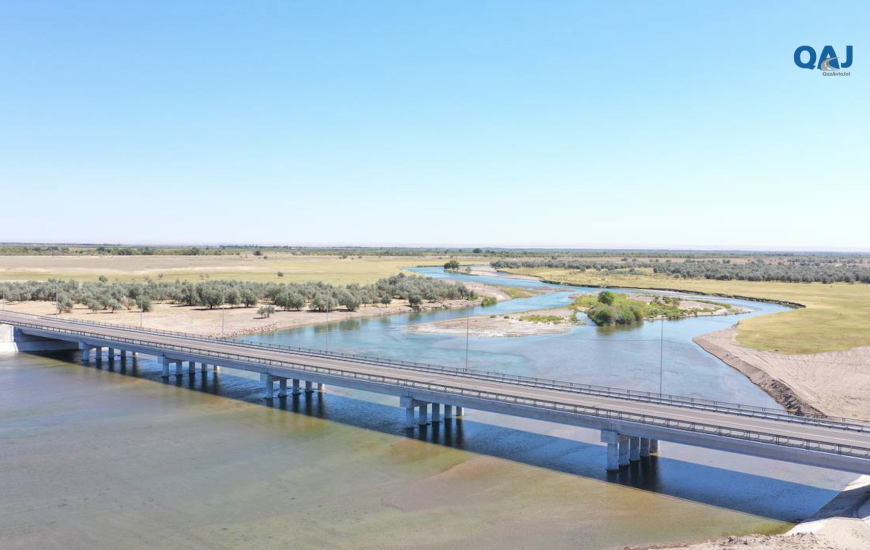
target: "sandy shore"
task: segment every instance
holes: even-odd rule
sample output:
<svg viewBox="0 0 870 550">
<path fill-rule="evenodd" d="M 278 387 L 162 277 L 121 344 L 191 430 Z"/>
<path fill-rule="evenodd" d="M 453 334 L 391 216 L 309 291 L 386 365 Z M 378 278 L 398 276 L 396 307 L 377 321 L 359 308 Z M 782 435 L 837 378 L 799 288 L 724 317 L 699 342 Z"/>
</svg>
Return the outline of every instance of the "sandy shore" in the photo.
<svg viewBox="0 0 870 550">
<path fill-rule="evenodd" d="M 409 326 L 408 330 L 423 333 L 459 334 L 464 335 L 468 332 L 469 336 L 479 338 L 510 337 L 517 337 L 541 334 L 553 334 L 566 333 L 578 324 L 574 320 L 575 312 L 569 308 L 558 308 L 545 310 L 531 311 L 518 313 L 453 319 Z"/>
<path fill-rule="evenodd" d="M 306 311 L 285 311 L 278 309 L 270 318 L 264 318 L 257 314 L 258 307 L 243 307 L 215 309 L 181 306 L 169 303 L 155 303 L 153 311 L 140 315 L 140 311 L 120 309 L 115 312 L 101 311 L 94 313 L 78 303 L 70 314 L 62 314 L 63 318 L 112 323 L 128 326 L 152 329 L 180 331 L 200 335 L 218 337 L 232 337 L 291 328 L 327 322 L 326 312 Z M 405 300 L 396 300 L 389 305 L 366 305 L 352 312 L 341 309 L 329 312 L 330 323 L 359 318 L 408 313 L 414 311 Z M 22 302 L 2 304 L 6 310 L 41 315 L 54 315 L 56 311 L 54 302 Z M 419 309 L 423 311 L 466 307 L 480 304 L 479 298 L 473 301 L 461 300 L 445 300 L 433 302 L 424 302 Z M 496 288 L 478 283 L 464 283 L 483 297 L 492 296 L 501 301 L 511 299 L 508 295 Z"/>
<path fill-rule="evenodd" d="M 794 355 L 750 349 L 739 345 L 736 340 L 738 328 L 731 328 L 695 338 L 695 342 L 708 351 L 747 376 L 791 412 L 799 414 L 821 413 L 826 415 L 865 419 L 870 419 L 870 347 L 860 347 L 845 351 Z"/>
</svg>

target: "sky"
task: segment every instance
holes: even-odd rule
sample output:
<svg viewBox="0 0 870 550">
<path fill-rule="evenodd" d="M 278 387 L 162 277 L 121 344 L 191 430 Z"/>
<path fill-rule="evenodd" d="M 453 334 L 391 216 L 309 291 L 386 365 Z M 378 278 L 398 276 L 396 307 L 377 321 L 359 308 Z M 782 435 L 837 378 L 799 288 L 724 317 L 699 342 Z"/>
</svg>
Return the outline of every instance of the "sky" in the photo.
<svg viewBox="0 0 870 550">
<path fill-rule="evenodd" d="M 868 153 L 869 2 L 769 2 L 393 1 L 146 1 L 0 0 L 0 242 L 351 244 L 870 250 L 870 157 Z M 840 57 L 854 46 L 849 77 L 830 77 L 794 65 L 794 50 L 801 45 L 832 46 Z"/>
</svg>

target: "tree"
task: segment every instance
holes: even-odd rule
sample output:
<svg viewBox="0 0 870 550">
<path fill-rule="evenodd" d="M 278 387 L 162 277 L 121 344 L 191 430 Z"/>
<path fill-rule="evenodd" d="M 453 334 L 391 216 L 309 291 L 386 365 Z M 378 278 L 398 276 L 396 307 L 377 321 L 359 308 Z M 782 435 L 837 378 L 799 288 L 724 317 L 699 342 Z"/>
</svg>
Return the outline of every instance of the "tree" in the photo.
<svg viewBox="0 0 870 550">
<path fill-rule="evenodd" d="M 226 303 L 233 307 L 240 304 L 242 300 L 241 294 L 237 288 L 233 288 L 227 292 L 225 298 Z"/>
<path fill-rule="evenodd" d="M 123 307 L 121 303 L 116 299 L 112 298 L 107 301 L 106 306 L 113 313 L 117 310 L 122 308 Z"/>
<path fill-rule="evenodd" d="M 136 306 L 143 312 L 148 312 L 152 311 L 153 307 L 151 298 L 146 295 L 143 295 L 136 299 Z"/>
<path fill-rule="evenodd" d="M 460 263 L 456 260 L 454 259 L 449 261 L 444 264 L 444 269 L 447 270 L 458 270 L 460 267 Z"/>
<path fill-rule="evenodd" d="M 61 292 L 58 296 L 57 302 L 59 311 L 65 313 L 69 313 L 73 310 L 74 303 L 70 296 L 64 292 Z"/>
<path fill-rule="evenodd" d="M 335 310 L 338 304 L 334 297 L 331 294 L 317 293 L 313 298 L 310 305 L 310 309 L 314 311 L 320 311 Z"/>
<path fill-rule="evenodd" d="M 241 293 L 241 299 L 246 307 L 252 307 L 258 304 L 258 298 L 255 292 L 249 288 L 245 288 Z"/>
<path fill-rule="evenodd" d="M 264 318 L 269 318 L 275 311 L 275 307 L 271 305 L 262 306 L 258 309 L 258 313 Z"/>
<path fill-rule="evenodd" d="M 84 299 L 83 303 L 86 307 L 91 310 L 92 313 L 95 313 L 102 308 L 101 304 L 94 296 L 89 296 Z"/>
<path fill-rule="evenodd" d="M 201 303 L 211 309 L 223 305 L 224 301 L 224 296 L 223 292 L 218 286 L 203 284 L 201 285 L 197 285 L 197 291 Z"/>
<path fill-rule="evenodd" d="M 393 298 L 389 293 L 384 293 L 380 298 L 380 303 L 384 305 L 388 305 L 392 302 Z"/>
<path fill-rule="evenodd" d="M 361 301 L 358 295 L 346 290 L 341 293 L 339 300 L 340 305 L 343 305 L 349 311 L 356 311 L 359 307 L 361 305 Z"/>
<path fill-rule="evenodd" d="M 104 284 L 108 283 L 108 278 L 104 275 L 100 275 L 98 279 L 100 283 Z"/>
<path fill-rule="evenodd" d="M 418 294 L 411 294 L 408 298 L 409 304 L 414 310 L 418 310 L 423 302 L 423 298 Z"/>
</svg>

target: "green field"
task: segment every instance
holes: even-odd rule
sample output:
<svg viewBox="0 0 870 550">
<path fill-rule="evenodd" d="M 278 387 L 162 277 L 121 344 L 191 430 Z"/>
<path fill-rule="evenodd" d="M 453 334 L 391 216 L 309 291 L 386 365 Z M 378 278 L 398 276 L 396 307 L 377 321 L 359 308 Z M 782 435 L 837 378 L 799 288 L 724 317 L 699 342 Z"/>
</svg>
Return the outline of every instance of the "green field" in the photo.
<svg viewBox="0 0 870 550">
<path fill-rule="evenodd" d="M 659 275 L 602 275 L 591 270 L 586 272 L 544 268 L 523 268 L 510 271 L 568 284 L 680 290 L 710 294 L 720 294 L 799 303 L 807 307 L 776 314 L 741 320 L 738 341 L 743 345 L 757 349 L 796 354 L 844 350 L 860 346 L 870 346 L 870 285 L 841 283 L 830 284 L 733 281 L 723 281 L 700 279 L 680 279 Z"/>
</svg>

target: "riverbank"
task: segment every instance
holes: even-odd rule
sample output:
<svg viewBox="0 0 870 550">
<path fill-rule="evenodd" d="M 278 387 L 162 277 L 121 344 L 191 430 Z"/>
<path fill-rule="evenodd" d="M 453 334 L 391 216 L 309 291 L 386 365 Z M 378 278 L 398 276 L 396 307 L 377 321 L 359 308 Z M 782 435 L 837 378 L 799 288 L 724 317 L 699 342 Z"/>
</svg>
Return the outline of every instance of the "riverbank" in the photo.
<svg viewBox="0 0 870 550">
<path fill-rule="evenodd" d="M 745 375 L 793 414 L 818 414 L 863 419 L 870 419 L 870 347 L 859 347 L 844 351 L 809 354 L 787 354 L 756 350 L 740 345 L 737 339 L 739 326 L 696 337 L 694 341 L 704 349 Z"/>
<path fill-rule="evenodd" d="M 142 314 L 137 310 L 118 309 L 113 314 L 107 310 L 94 313 L 84 305 L 76 305 L 70 313 L 64 313 L 60 317 L 88 321 L 95 321 L 149 329 L 177 331 L 204 336 L 230 338 L 323 323 L 327 321 L 327 313 L 304 309 L 285 311 L 278 308 L 269 318 L 257 314 L 258 307 L 230 307 L 210 309 L 199 306 L 184 306 L 171 303 L 155 303 L 153 311 Z M 348 311 L 342 308 L 328 312 L 328 318 L 331 323 L 352 319 L 426 311 L 463 308 L 480 305 L 481 298 L 492 297 L 498 301 L 511 300 L 510 296 L 498 288 L 478 283 L 465 283 L 465 286 L 476 292 L 479 297 L 475 300 L 442 300 L 431 302 L 424 301 L 415 311 L 406 300 L 394 300 L 390 305 L 374 304 L 361 306 L 357 311 Z M 36 301 L 3 303 L 5 310 L 40 315 L 56 315 L 56 310 L 54 302 Z"/>
</svg>

